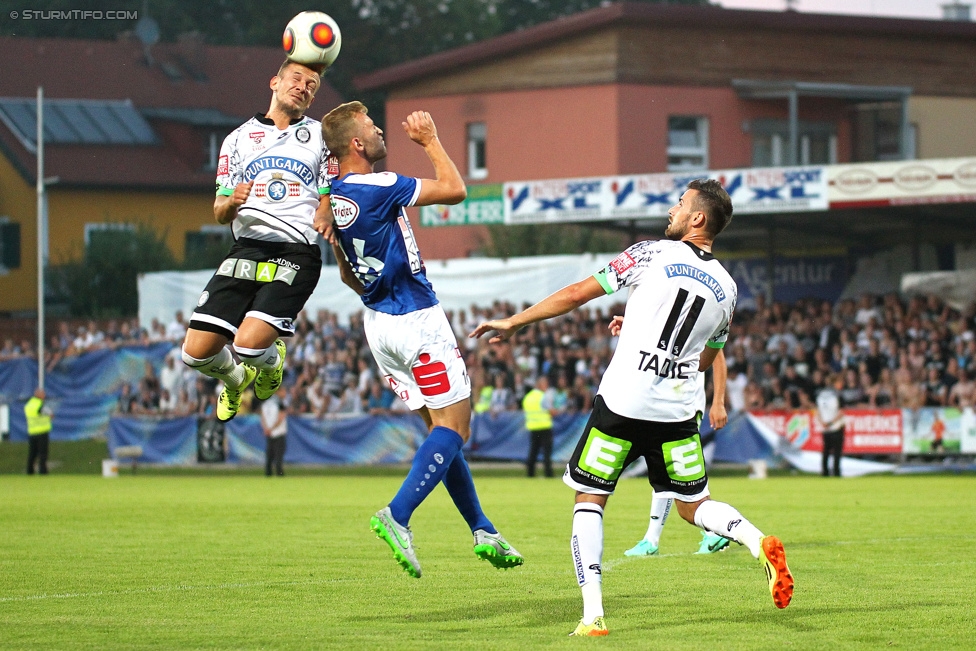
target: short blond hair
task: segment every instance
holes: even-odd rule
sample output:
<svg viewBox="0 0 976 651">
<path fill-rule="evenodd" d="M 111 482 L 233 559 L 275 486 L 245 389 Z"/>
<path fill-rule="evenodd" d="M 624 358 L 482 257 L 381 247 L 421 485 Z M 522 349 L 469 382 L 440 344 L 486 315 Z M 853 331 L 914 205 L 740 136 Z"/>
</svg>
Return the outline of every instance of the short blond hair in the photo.
<svg viewBox="0 0 976 651">
<path fill-rule="evenodd" d="M 359 114 L 365 115 L 369 112 L 367 108 L 361 101 L 351 101 L 338 106 L 325 115 L 322 119 L 322 133 L 327 147 L 332 154 L 340 159 L 348 155 L 350 140 L 358 134 L 359 124 L 356 119 Z"/>
</svg>

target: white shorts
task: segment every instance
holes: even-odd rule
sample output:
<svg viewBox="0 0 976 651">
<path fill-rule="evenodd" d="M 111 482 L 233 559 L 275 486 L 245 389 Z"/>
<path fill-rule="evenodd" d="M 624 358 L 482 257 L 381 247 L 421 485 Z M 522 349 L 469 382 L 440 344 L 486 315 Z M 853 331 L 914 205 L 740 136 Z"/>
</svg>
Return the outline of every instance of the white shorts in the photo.
<svg viewBox="0 0 976 651">
<path fill-rule="evenodd" d="M 364 312 L 364 329 L 371 351 L 378 366 L 393 391 L 413 411 L 425 406 L 432 409 L 440 409 L 470 398 L 470 382 L 464 361 L 451 326 L 441 306 L 434 306 L 402 315 L 391 315 L 366 308 Z"/>
</svg>

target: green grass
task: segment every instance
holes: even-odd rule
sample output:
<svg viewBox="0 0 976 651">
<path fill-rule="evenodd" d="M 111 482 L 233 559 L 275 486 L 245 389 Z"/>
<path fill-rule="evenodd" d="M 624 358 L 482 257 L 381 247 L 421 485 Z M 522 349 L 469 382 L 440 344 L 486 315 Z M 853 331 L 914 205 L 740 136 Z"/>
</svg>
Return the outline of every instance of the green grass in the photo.
<svg viewBox="0 0 976 651">
<path fill-rule="evenodd" d="M 316 649 L 320 648 L 465 649 L 595 648 L 722 649 L 972 648 L 975 638 L 976 567 L 971 543 L 976 515 L 972 476 L 882 477 L 840 480 L 805 477 L 765 479 L 717 478 L 712 483 L 713 497 L 733 503 L 760 528 L 783 538 L 798 587 L 792 606 L 780 612 L 772 604 L 761 569 L 743 547 L 712 556 L 695 556 L 699 532 L 673 515 L 665 529 L 661 557 L 627 558 L 622 553 L 644 534 L 650 494 L 644 480 L 625 480 L 610 503 L 605 521 L 604 592 L 610 637 L 599 640 L 567 639 L 582 610 L 569 552 L 572 492 L 557 480 L 477 476 L 482 502 L 497 526 L 527 557 L 525 567 L 500 572 L 473 556 L 470 534 L 442 487 L 416 512 L 412 525 L 425 576 L 415 581 L 399 569 L 387 547 L 368 532 L 368 517 L 394 494 L 402 477 L 341 475 L 291 476 L 281 479 L 247 476 L 137 476 L 110 479 L 84 476 L 0 476 L 0 646 L 4 649 Z"/>
<path fill-rule="evenodd" d="M 76 441 L 50 441 L 48 465 L 50 472 L 58 474 L 92 474 L 101 475 L 101 460 L 109 458 L 106 440 L 88 439 Z M 28 442 L 0 442 L 0 474 L 24 474 L 26 470 L 26 462 L 28 455 Z"/>
</svg>

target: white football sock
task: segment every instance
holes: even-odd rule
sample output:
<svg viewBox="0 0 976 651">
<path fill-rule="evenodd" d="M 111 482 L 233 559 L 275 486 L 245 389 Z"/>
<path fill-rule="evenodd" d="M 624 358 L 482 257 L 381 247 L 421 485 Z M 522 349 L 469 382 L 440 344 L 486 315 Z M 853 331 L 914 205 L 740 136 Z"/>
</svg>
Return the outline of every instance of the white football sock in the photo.
<svg viewBox="0 0 976 651">
<path fill-rule="evenodd" d="M 577 579 L 582 591 L 583 603 L 583 624 L 592 624 L 595 618 L 604 615 L 602 600 L 602 572 L 601 568 L 603 545 L 603 508 L 596 503 L 583 502 L 575 504 L 572 533 L 571 547 Z"/>
<path fill-rule="evenodd" d="M 182 359 L 186 365 L 206 375 L 220 380 L 232 389 L 238 387 L 244 382 L 244 370 L 242 366 L 234 362 L 233 356 L 227 347 L 223 347 L 216 355 L 205 359 L 197 359 L 187 354 L 184 349 L 182 353 Z"/>
<path fill-rule="evenodd" d="M 277 349 L 274 344 L 264 349 L 255 349 L 243 347 L 234 344 L 234 348 L 242 362 L 247 364 L 259 370 L 274 370 L 277 366 L 279 362 L 279 357 Z"/>
<path fill-rule="evenodd" d="M 706 500 L 699 505 L 696 511 L 694 519 L 697 526 L 706 530 L 732 539 L 746 546 L 755 558 L 759 559 L 760 549 L 760 542 L 763 534 L 734 508 L 729 504 L 712 500 Z"/>
<path fill-rule="evenodd" d="M 660 537 L 664 526 L 670 512 L 673 500 L 669 498 L 658 497 L 655 493 L 650 509 L 650 518 L 648 528 L 644 538 L 655 546 L 659 546 Z"/>
</svg>

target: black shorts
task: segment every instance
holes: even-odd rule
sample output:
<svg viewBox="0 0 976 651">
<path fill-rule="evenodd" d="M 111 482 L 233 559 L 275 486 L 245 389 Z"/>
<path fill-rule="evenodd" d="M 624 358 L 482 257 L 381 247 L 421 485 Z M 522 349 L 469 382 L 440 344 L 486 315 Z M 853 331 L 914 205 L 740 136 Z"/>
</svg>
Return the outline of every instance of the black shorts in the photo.
<svg viewBox="0 0 976 651">
<path fill-rule="evenodd" d="M 598 395 L 583 434 L 569 462 L 563 479 L 566 484 L 582 493 L 612 495 L 622 470 L 639 457 L 644 456 L 648 469 L 648 479 L 656 493 L 684 501 L 696 501 L 708 495 L 707 478 L 698 428 L 700 420 L 699 416 L 680 422 L 658 422 L 633 419 L 617 415 L 607 407 L 603 398 Z"/>
<path fill-rule="evenodd" d="M 321 254 L 318 246 L 312 245 L 261 241 L 242 238 L 235 243 L 204 290 L 190 319 L 189 328 L 226 335 L 231 340 L 245 317 L 253 317 L 270 323 L 281 336 L 291 336 L 295 333 L 294 320 L 302 309 L 318 283 L 321 271 Z"/>
</svg>

